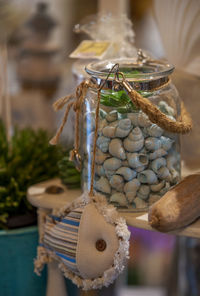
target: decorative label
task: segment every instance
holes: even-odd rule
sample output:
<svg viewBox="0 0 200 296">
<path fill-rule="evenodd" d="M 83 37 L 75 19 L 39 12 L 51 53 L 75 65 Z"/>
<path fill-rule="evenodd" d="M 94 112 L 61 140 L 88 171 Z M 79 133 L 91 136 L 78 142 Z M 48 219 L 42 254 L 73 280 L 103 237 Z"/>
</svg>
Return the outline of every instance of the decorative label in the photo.
<svg viewBox="0 0 200 296">
<path fill-rule="evenodd" d="M 99 41 L 87 40 L 83 40 L 79 45 L 70 55 L 71 58 L 91 59 L 102 59 L 107 53 L 110 49 L 112 45 L 112 43 L 108 41 Z"/>
</svg>

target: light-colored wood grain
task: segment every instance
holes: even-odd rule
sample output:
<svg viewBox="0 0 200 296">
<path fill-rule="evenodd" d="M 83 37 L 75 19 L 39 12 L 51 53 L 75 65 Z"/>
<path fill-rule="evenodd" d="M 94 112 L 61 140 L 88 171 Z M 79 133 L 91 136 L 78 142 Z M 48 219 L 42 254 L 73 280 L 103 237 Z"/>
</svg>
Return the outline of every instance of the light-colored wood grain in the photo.
<svg viewBox="0 0 200 296">
<path fill-rule="evenodd" d="M 190 224 L 197 219 L 200 215 L 200 173 L 188 175 L 175 186 L 165 193 L 165 195 L 157 201 L 150 207 L 148 217 L 149 215 L 149 223 L 152 227 L 157 229 L 159 231 L 165 232 L 170 231 L 184 227 Z"/>
</svg>

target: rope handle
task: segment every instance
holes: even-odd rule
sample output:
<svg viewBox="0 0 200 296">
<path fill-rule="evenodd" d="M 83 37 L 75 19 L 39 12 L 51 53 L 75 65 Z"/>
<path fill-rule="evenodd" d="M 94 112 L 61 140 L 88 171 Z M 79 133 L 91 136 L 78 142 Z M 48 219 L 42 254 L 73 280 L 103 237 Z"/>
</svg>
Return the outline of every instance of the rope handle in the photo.
<svg viewBox="0 0 200 296">
<path fill-rule="evenodd" d="M 150 121 L 156 124 L 167 131 L 175 133 L 179 133 L 184 134 L 190 132 L 192 129 L 192 120 L 190 116 L 185 107 L 183 102 L 181 102 L 181 113 L 177 121 L 175 121 L 163 113 L 149 100 L 140 95 L 137 91 L 134 90 L 131 86 L 126 80 L 123 74 L 124 73 L 119 72 L 118 75 L 122 75 L 122 80 L 116 79 L 116 81 L 122 85 L 126 90 L 132 102 L 145 113 L 148 117 Z"/>
</svg>

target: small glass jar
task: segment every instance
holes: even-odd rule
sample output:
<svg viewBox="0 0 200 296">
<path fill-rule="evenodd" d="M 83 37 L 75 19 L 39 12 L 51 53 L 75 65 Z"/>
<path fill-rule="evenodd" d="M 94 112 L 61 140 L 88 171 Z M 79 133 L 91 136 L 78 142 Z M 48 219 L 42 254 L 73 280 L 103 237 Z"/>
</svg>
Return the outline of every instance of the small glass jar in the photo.
<svg viewBox="0 0 200 296">
<path fill-rule="evenodd" d="M 119 59 L 110 61 L 103 61 L 89 64 L 86 68 L 86 72 L 91 76 L 91 81 L 99 85 L 104 83 L 101 93 L 96 154 L 95 161 L 94 189 L 107 197 L 108 202 L 112 203 L 122 210 L 141 211 L 145 210 L 164 195 L 167 191 L 179 181 L 180 177 L 180 151 L 179 138 L 178 134 L 172 133 L 164 130 L 156 124 L 151 122 L 146 114 L 140 110 L 133 104 L 126 91 L 115 81 L 113 73 L 107 80 L 106 78 L 111 68 L 117 63 L 119 64 L 119 71 L 123 73 L 131 86 L 144 97 L 147 98 L 172 120 L 176 120 L 180 114 L 180 103 L 177 91 L 174 85 L 170 81 L 169 76 L 174 70 L 173 66 L 162 62 L 151 60 L 125 59 Z M 95 124 L 95 114 L 97 103 L 97 88 L 89 88 L 84 100 L 82 118 L 82 149 L 81 154 L 83 162 L 82 179 L 82 186 L 83 190 L 89 190 L 91 179 L 91 166 L 93 154 L 93 147 Z"/>
</svg>

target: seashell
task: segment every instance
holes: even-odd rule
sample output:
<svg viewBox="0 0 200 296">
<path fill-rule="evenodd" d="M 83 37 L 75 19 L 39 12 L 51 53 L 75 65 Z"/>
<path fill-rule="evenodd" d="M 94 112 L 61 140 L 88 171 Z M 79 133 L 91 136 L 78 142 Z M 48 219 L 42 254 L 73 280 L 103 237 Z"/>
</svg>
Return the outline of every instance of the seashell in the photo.
<svg viewBox="0 0 200 296">
<path fill-rule="evenodd" d="M 99 136 L 103 135 L 103 128 L 107 126 L 108 124 L 106 120 L 107 119 L 104 119 L 99 121 L 98 131 L 98 135 L 101 135 Z"/>
<path fill-rule="evenodd" d="M 163 133 L 164 132 L 162 128 L 161 128 L 157 125 L 156 124 L 152 124 L 151 126 L 146 128 L 146 129 L 148 133 L 151 137 L 161 137 Z"/>
<path fill-rule="evenodd" d="M 96 181 L 94 185 L 95 189 L 103 193 L 110 194 L 111 192 L 111 188 L 108 180 L 106 179 L 108 178 L 102 177 L 97 181 Z"/>
<path fill-rule="evenodd" d="M 107 126 L 113 127 L 117 127 L 119 123 L 119 121 L 117 120 L 115 121 L 114 121 L 108 124 L 110 125 Z"/>
<path fill-rule="evenodd" d="M 152 124 L 148 117 L 145 113 L 141 112 L 138 114 L 138 125 L 141 127 L 147 127 L 151 125 Z"/>
<path fill-rule="evenodd" d="M 149 137 L 145 139 L 145 146 L 148 150 L 152 151 L 157 150 L 161 148 L 161 143 L 160 139 L 153 137 Z"/>
<path fill-rule="evenodd" d="M 138 179 L 136 178 L 126 183 L 124 187 L 124 192 L 136 192 L 140 186 L 140 183 Z"/>
<path fill-rule="evenodd" d="M 128 119 L 130 119 L 133 126 L 138 126 L 138 114 L 140 113 L 136 112 L 138 113 L 128 113 L 127 115 Z"/>
<path fill-rule="evenodd" d="M 123 177 L 122 177 L 118 175 L 113 175 L 110 179 L 110 185 L 118 191 L 122 192 L 123 190 L 124 185 L 124 181 Z"/>
<path fill-rule="evenodd" d="M 100 176 L 106 176 L 105 171 L 102 165 L 96 165 L 95 168 L 95 173 L 99 175 Z"/>
<path fill-rule="evenodd" d="M 97 148 L 96 152 L 95 159 L 96 164 L 100 164 L 99 165 L 104 163 L 105 160 L 109 157 L 111 156 L 107 153 L 103 153 L 100 149 Z M 91 153 L 91 157 L 93 157 L 93 153 Z"/>
<path fill-rule="evenodd" d="M 115 136 L 118 137 L 122 138 L 126 137 L 129 133 L 131 129 L 131 123 L 130 119 L 126 118 L 127 119 L 121 119 L 119 122 L 118 126 L 116 127 Z"/>
<path fill-rule="evenodd" d="M 130 130 L 131 128 L 131 120 L 127 118 L 119 120 L 118 128 L 119 127 L 122 129 L 126 130 Z"/>
<path fill-rule="evenodd" d="M 136 177 L 136 172 L 128 167 L 120 167 L 116 172 L 117 175 L 119 175 L 123 176 L 124 180 L 129 181 L 130 181 L 134 178 Z"/>
<path fill-rule="evenodd" d="M 151 125 L 152 124 L 148 117 L 145 113 L 141 112 L 137 113 L 130 113 L 126 116 L 131 120 L 131 122 L 134 126 L 147 127 Z"/>
<path fill-rule="evenodd" d="M 99 113 L 101 119 L 105 119 L 107 114 L 107 112 L 105 110 L 101 109 L 100 108 Z"/>
<path fill-rule="evenodd" d="M 147 154 L 148 152 L 146 148 L 144 146 L 140 151 L 139 153 L 142 154 Z"/>
<path fill-rule="evenodd" d="M 177 120 L 171 115 L 166 115 L 168 118 L 175 122 Z"/>
<path fill-rule="evenodd" d="M 117 170 L 120 166 L 121 168 L 121 160 L 113 157 L 111 158 L 110 158 L 106 160 L 105 161 L 103 165 L 105 170 L 112 170 L 110 171 Z"/>
<path fill-rule="evenodd" d="M 122 166 L 125 167 L 129 167 L 129 164 L 127 160 L 123 160 L 125 161 L 122 161 Z"/>
<path fill-rule="evenodd" d="M 147 166 L 146 165 L 144 166 L 140 166 L 136 168 L 135 167 L 135 171 L 138 173 L 141 172 L 146 169 Z"/>
<path fill-rule="evenodd" d="M 175 110 L 164 101 L 160 101 L 158 104 L 158 106 L 161 112 L 162 112 L 168 115 L 175 116 Z"/>
<path fill-rule="evenodd" d="M 161 167 L 157 172 L 158 177 L 163 180 L 169 180 L 170 178 L 170 173 L 168 168 L 166 167 Z"/>
<path fill-rule="evenodd" d="M 147 130 L 147 127 L 143 127 L 142 129 L 141 127 L 143 136 L 145 138 L 149 137 L 149 134 Z"/>
<path fill-rule="evenodd" d="M 144 200 L 147 200 L 150 192 L 150 187 L 147 185 L 141 185 L 138 191 L 137 192 L 137 197 L 138 197 Z"/>
<path fill-rule="evenodd" d="M 120 119 L 124 119 L 127 118 L 127 113 L 118 113 L 118 117 L 119 121 Z"/>
<path fill-rule="evenodd" d="M 129 132 L 128 138 L 131 140 L 136 141 L 144 138 L 143 137 L 142 131 L 139 127 L 135 127 L 135 129 L 134 127 L 130 133 Z"/>
<path fill-rule="evenodd" d="M 115 110 L 114 110 L 110 112 L 106 115 L 106 119 L 108 122 L 112 122 L 117 120 L 118 118 L 118 112 Z"/>
<path fill-rule="evenodd" d="M 134 202 L 131 204 L 131 205 L 133 209 L 136 209 L 136 206 Z"/>
<path fill-rule="evenodd" d="M 170 182 L 173 184 L 177 184 L 180 180 L 180 175 L 178 171 L 175 169 L 173 168 L 170 170 L 171 176 Z"/>
<path fill-rule="evenodd" d="M 135 203 L 137 209 L 146 209 L 148 205 L 145 201 L 138 197 L 137 196 L 134 200 L 134 204 Z"/>
<path fill-rule="evenodd" d="M 130 113 L 126 116 L 131 120 L 131 122 L 134 126 L 147 127 L 151 125 L 152 124 L 148 117 L 145 113 L 141 112 L 137 113 Z"/>
<path fill-rule="evenodd" d="M 116 203 L 120 205 L 121 206 L 127 206 L 127 201 L 125 195 L 122 193 L 114 193 L 110 198 L 110 202 Z"/>
<path fill-rule="evenodd" d="M 171 149 L 172 145 L 174 142 L 175 141 L 167 137 L 162 136 L 160 139 L 161 141 L 161 146 L 164 150 L 169 151 L 167 150 Z"/>
<path fill-rule="evenodd" d="M 105 174 L 108 179 L 110 180 L 110 179 L 116 172 L 116 170 L 105 170 Z"/>
<path fill-rule="evenodd" d="M 126 193 L 126 197 L 129 203 L 132 203 L 134 200 L 136 196 L 137 192 L 137 191 L 133 192 L 128 192 Z"/>
<path fill-rule="evenodd" d="M 104 153 L 108 151 L 110 140 L 111 139 L 103 136 L 99 136 L 101 137 L 98 137 L 97 142 L 97 146 L 103 153 L 104 151 Z"/>
<path fill-rule="evenodd" d="M 111 189 L 111 194 L 117 193 L 117 190 L 116 190 L 112 188 Z"/>
<path fill-rule="evenodd" d="M 167 168 L 170 170 L 174 169 L 174 165 L 176 164 L 177 160 L 177 159 L 174 154 L 171 154 L 167 156 L 166 159 Z"/>
<path fill-rule="evenodd" d="M 164 179 L 163 181 L 160 182 L 156 184 L 150 186 L 150 189 L 154 192 L 158 192 L 164 187 L 165 183 Z"/>
<path fill-rule="evenodd" d="M 167 154 L 166 150 L 165 150 L 161 148 L 153 152 L 148 155 L 150 160 L 153 160 L 160 157 L 167 155 Z"/>
<path fill-rule="evenodd" d="M 151 170 L 146 170 L 142 171 L 142 172 L 138 174 L 138 178 L 141 183 L 154 184 L 157 182 L 157 177 L 153 171 Z"/>
<path fill-rule="evenodd" d="M 144 144 L 144 138 L 141 130 L 138 126 L 131 131 L 129 135 L 124 141 L 124 146 L 127 151 L 131 152 L 135 152 L 141 150 Z"/>
<path fill-rule="evenodd" d="M 116 127 L 112 126 L 106 126 L 102 129 L 102 133 L 105 137 L 114 138 L 115 137 L 115 133 Z"/>
<path fill-rule="evenodd" d="M 122 145 L 122 141 L 119 139 L 112 139 L 109 145 L 109 153 L 113 156 L 118 158 L 122 160 L 125 160 L 126 158 L 126 154 L 124 149 Z"/>
<path fill-rule="evenodd" d="M 154 172 L 157 173 L 160 168 L 164 166 L 166 166 L 166 159 L 162 157 L 160 158 L 158 158 L 152 161 L 151 163 L 151 167 Z"/>
<path fill-rule="evenodd" d="M 164 136 L 168 138 L 173 139 L 175 141 L 177 139 L 178 135 L 175 133 L 167 132 L 169 131 L 164 131 L 163 137 Z"/>
<path fill-rule="evenodd" d="M 148 161 L 148 156 L 146 154 L 138 153 L 127 153 L 127 157 L 129 165 L 132 168 L 137 168 L 139 167 L 148 165 L 149 159 Z"/>
<path fill-rule="evenodd" d="M 127 136 L 129 134 L 130 130 L 126 130 L 122 129 L 119 127 L 116 128 L 115 136 L 118 137 L 123 138 Z"/>
<path fill-rule="evenodd" d="M 136 152 L 140 150 L 141 150 L 142 146 L 143 148 L 144 143 L 144 139 L 139 140 L 137 141 L 133 141 L 128 138 L 127 137 L 124 141 L 124 145 L 125 149 L 129 152 Z"/>
<path fill-rule="evenodd" d="M 170 187 L 170 183 L 168 182 L 166 182 L 164 187 L 160 190 L 159 195 L 163 196 L 165 193 L 169 191 Z"/>
<path fill-rule="evenodd" d="M 161 197 L 160 195 L 151 194 L 148 201 L 149 205 L 150 206 L 159 200 Z"/>
</svg>

